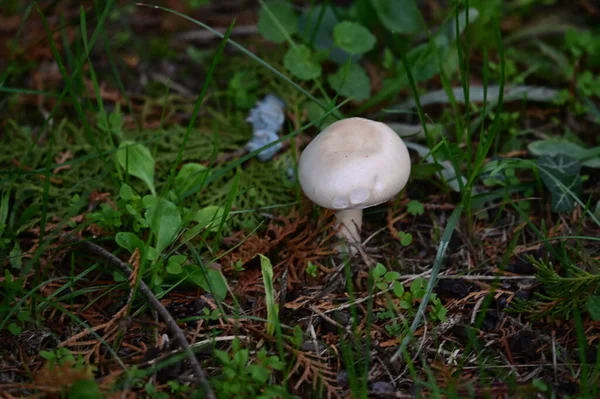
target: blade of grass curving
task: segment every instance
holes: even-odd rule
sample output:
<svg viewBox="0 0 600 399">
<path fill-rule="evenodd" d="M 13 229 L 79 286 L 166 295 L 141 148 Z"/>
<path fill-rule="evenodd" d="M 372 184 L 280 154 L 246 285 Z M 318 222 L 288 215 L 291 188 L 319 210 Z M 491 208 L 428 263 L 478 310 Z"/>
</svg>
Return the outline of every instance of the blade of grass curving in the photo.
<svg viewBox="0 0 600 399">
<path fill-rule="evenodd" d="M 84 54 L 87 58 L 91 80 L 95 95 L 99 111 L 105 112 L 101 92 L 95 71 L 89 55 L 91 53 L 87 38 L 87 26 L 85 10 L 82 5 L 80 8 L 80 20 L 82 39 L 84 46 Z M 123 180 L 122 170 L 119 166 L 118 161 L 115 157 L 111 157 L 119 180 Z M 117 148 L 111 133 L 109 133 L 108 138 L 112 148 Z"/>
<path fill-rule="evenodd" d="M 13 40 L 15 44 L 18 44 L 21 35 L 25 27 L 27 21 L 33 9 L 33 3 L 29 3 L 19 24 L 17 32 Z M 10 74 L 11 68 L 10 70 L 10 63 L 0 76 L 0 88 L 2 88 L 5 82 Z M 10 51 L 6 59 L 9 60 L 13 57 L 16 51 L 20 46 L 16 45 L 13 47 L 9 47 Z"/>
<path fill-rule="evenodd" d="M 216 254 L 221 243 L 222 235 L 228 216 L 232 209 L 234 200 L 237 194 L 241 174 L 238 169 L 232 184 L 231 190 L 228 194 L 224 208 L 224 212 L 219 225 L 217 233 L 215 238 L 213 250 Z"/>
<path fill-rule="evenodd" d="M 74 80 L 81 70 L 81 68 L 75 68 L 73 74 L 69 76 L 57 47 L 51 31 L 48 25 L 47 20 L 37 2 L 34 2 L 36 9 L 40 15 L 42 23 L 50 44 L 52 53 L 63 78 L 65 82 L 67 92 L 69 93 L 74 103 L 73 104 L 90 142 L 96 151 L 100 153 L 101 149 L 94 135 L 80 103 L 78 100 L 78 94 L 75 90 L 74 84 Z M 81 59 L 84 61 L 87 57 L 87 52 Z M 82 61 L 80 65 L 84 65 Z"/>
<path fill-rule="evenodd" d="M 460 23 L 459 16 L 460 14 L 458 4 L 455 8 L 455 20 L 457 51 L 461 76 L 461 82 L 463 89 L 463 93 L 465 101 L 465 119 L 468 123 L 470 119 L 470 110 L 471 106 L 470 101 L 470 68 L 469 57 L 470 53 L 469 32 L 469 0 L 464 0 L 465 4 L 465 18 L 466 18 L 464 30 L 465 36 L 465 43 L 464 54 L 460 41 Z M 467 129 L 466 135 L 467 157 L 467 175 L 471 175 L 472 150 L 471 146 L 472 140 L 471 130 Z M 464 132 L 461 128 L 457 137 L 458 142 L 461 143 L 465 142 L 465 138 L 463 136 Z"/>
<path fill-rule="evenodd" d="M 111 70 L 115 79 L 115 82 L 124 99 L 126 103 L 130 114 L 139 132 L 142 128 L 139 121 L 135 116 L 135 113 L 129 96 L 126 91 L 120 75 L 114 58 L 110 40 L 103 25 L 100 25 L 100 33 L 102 36 L 105 49 L 105 53 L 108 59 Z M 97 0 L 93 2 L 99 14 L 101 10 L 100 5 L 103 3 Z"/>
<path fill-rule="evenodd" d="M 420 325 L 421 321 L 425 314 L 425 310 L 428 304 L 433 288 L 437 281 L 437 279 L 449 242 L 458 223 L 464 207 L 460 205 L 455 208 L 450 217 L 442 235 L 433 265 L 430 277 L 426 288 L 426 292 L 420 304 L 412 324 L 410 330 L 403 339 L 400 346 L 391 359 L 392 362 L 397 361 L 407 346 L 414 333 Z"/>
<path fill-rule="evenodd" d="M 176 159 L 171 169 L 170 175 L 166 186 L 164 190 L 164 193 L 168 192 L 173 185 L 175 180 L 175 175 L 183 156 L 183 152 L 189 139 L 190 134 L 195 123 L 199 111 L 207 91 L 217 65 L 224 50 L 226 44 L 232 31 L 236 21 L 234 18 L 222 39 L 222 40 L 213 59 L 210 67 L 205 79 L 200 93 L 197 98 L 190 120 L 188 124 L 181 144 L 178 150 Z"/>
<path fill-rule="evenodd" d="M 505 77 L 505 61 L 501 30 L 496 19 L 492 18 L 492 22 L 494 26 L 498 48 L 498 53 L 500 64 L 500 74 L 499 91 L 497 103 L 495 107 L 494 118 L 488 134 L 485 140 L 481 136 L 476 153 L 471 175 L 468 175 L 467 186 L 471 188 L 484 163 L 487 155 L 494 142 L 500 127 L 500 118 L 504 99 Z M 484 70 L 484 78 L 487 78 L 487 66 Z M 483 87 L 487 91 L 487 85 Z"/>
<path fill-rule="evenodd" d="M 280 78 L 290 84 L 295 89 L 305 95 L 305 96 L 325 110 L 328 108 L 320 101 L 309 92 L 272 66 L 254 54 L 238 43 L 233 40 L 229 39 L 227 41 L 243 53 L 260 64 Z M 207 30 L 213 33 L 220 38 L 224 38 L 224 35 L 206 24 L 184 14 L 165 7 L 154 5 L 138 2 L 136 5 L 158 9 L 176 15 L 202 27 Z M 336 114 L 339 118 L 342 114 Z"/>
<path fill-rule="evenodd" d="M 41 128 L 39 129 L 40 133 L 45 132 L 48 127 L 51 123 L 55 114 L 62 104 L 69 91 L 66 86 L 58 97 L 57 101 L 44 122 Z M 106 6 L 90 39 L 89 44 L 90 52 L 98 37 L 99 31 L 99 27 L 103 26 L 109 14 L 111 7 L 115 0 L 108 0 Z M 87 58 L 87 54 L 81 57 L 73 73 L 77 73 L 83 66 Z M 37 136 L 23 158 L 24 159 L 29 156 L 37 141 Z M 31 5 L 37 7 L 37 3 L 32 1 Z M 31 91 L 25 90 L 21 90 L 22 93 L 28 93 Z M 20 166 L 18 170 L 22 171 L 23 166 Z M 21 165 L 25 165 L 25 163 L 21 161 Z M 78 100 L 74 99 L 75 103 Z M 0 92 L 2 89 L 0 86 Z"/>
</svg>

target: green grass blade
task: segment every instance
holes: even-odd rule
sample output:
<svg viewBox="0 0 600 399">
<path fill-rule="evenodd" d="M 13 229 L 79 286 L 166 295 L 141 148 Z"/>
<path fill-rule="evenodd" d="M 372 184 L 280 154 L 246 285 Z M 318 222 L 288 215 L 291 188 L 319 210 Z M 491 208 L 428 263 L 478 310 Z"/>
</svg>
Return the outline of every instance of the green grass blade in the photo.
<svg viewBox="0 0 600 399">
<path fill-rule="evenodd" d="M 433 265 L 430 278 L 427 285 L 425 294 L 421 302 L 409 331 L 403 339 L 399 348 L 391 358 L 391 362 L 395 362 L 401 356 L 413 335 L 420 325 L 422 319 L 425 315 L 425 310 L 428 304 L 434 285 L 436 284 L 438 275 L 448 246 L 453 233 L 458 223 L 463 210 L 463 206 L 459 205 L 453 211 L 444 230 Z"/>
</svg>

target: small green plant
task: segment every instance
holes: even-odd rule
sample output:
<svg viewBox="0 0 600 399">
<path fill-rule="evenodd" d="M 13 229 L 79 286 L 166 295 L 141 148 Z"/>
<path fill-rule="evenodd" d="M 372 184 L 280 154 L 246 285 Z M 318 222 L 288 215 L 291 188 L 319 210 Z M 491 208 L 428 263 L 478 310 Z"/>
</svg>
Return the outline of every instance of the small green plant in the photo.
<svg viewBox="0 0 600 399">
<path fill-rule="evenodd" d="M 318 269 L 318 268 L 316 265 L 309 261 L 307 266 L 306 269 L 306 273 L 312 277 L 315 278 L 317 277 Z"/>
<path fill-rule="evenodd" d="M 256 354 L 255 360 L 250 360 L 250 350 L 241 347 L 239 340 L 235 339 L 232 343 L 232 348 L 229 352 L 218 350 L 214 351 L 215 358 L 222 367 L 221 374 L 211 379 L 211 383 L 218 398 L 254 398 L 265 399 L 285 397 L 286 391 L 283 386 L 270 384 L 270 378 L 274 372 L 283 370 L 284 365 L 277 356 L 269 356 L 265 348 L 260 349 Z"/>
<path fill-rule="evenodd" d="M 399 231 L 398 234 L 398 238 L 399 238 L 402 245 L 404 246 L 408 246 L 412 243 L 413 239 L 413 237 L 411 233 L 407 233 L 403 231 Z"/>
<path fill-rule="evenodd" d="M 395 319 L 400 311 L 404 315 L 411 316 L 415 316 L 418 305 L 425 295 L 426 291 L 426 280 L 421 278 L 415 279 L 411 284 L 409 290 L 406 290 L 400 280 L 401 275 L 397 272 L 387 270 L 384 265 L 378 263 L 373 270 L 373 280 L 376 288 L 380 290 L 391 289 L 397 301 L 388 301 L 390 306 L 377 314 L 378 318 L 391 319 Z M 431 321 L 442 322 L 446 320 L 447 309 L 443 305 L 435 293 L 430 297 L 428 316 Z M 390 328 L 397 332 L 403 331 L 403 327 L 393 323 Z"/>
</svg>

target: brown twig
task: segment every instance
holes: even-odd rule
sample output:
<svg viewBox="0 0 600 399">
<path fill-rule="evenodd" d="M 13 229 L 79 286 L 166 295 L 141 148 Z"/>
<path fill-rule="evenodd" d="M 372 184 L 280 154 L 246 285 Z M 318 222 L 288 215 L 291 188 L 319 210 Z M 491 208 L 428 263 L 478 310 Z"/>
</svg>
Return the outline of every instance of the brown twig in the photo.
<svg viewBox="0 0 600 399">
<path fill-rule="evenodd" d="M 143 293 L 174 335 L 177 341 L 187 356 L 196 376 L 197 381 L 203 388 L 207 399 L 216 399 L 215 395 L 199 362 L 195 356 L 183 332 L 164 305 L 159 301 L 148 286 L 140 278 L 139 283 L 139 290 Z M 132 274 L 132 270 L 127 264 L 105 249 L 93 243 L 71 236 L 63 235 L 65 240 L 74 244 L 80 246 L 90 253 L 103 258 L 119 270 L 129 278 Z"/>
</svg>

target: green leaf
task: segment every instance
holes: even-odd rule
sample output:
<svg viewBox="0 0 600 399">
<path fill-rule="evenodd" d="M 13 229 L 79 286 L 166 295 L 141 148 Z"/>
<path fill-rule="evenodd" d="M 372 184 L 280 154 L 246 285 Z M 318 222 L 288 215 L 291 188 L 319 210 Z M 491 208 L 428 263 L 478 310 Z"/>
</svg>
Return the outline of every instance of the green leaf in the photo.
<svg viewBox="0 0 600 399">
<path fill-rule="evenodd" d="M 176 176 L 174 188 L 180 195 L 195 191 L 199 191 L 201 189 L 204 182 L 208 176 L 210 171 L 203 165 L 196 163 L 188 163 L 183 165 Z"/>
<path fill-rule="evenodd" d="M 212 267 L 207 267 L 203 269 L 196 265 L 191 265 L 186 267 L 186 269 L 194 269 L 188 276 L 193 282 L 202 288 L 207 292 L 211 293 L 217 300 L 221 301 L 225 299 L 228 293 L 227 284 L 225 279 L 220 271 Z"/>
<path fill-rule="evenodd" d="M 403 284 L 399 281 L 394 281 L 392 285 L 393 291 L 396 296 L 396 297 L 401 298 L 405 292 Z"/>
<path fill-rule="evenodd" d="M 373 279 L 376 281 L 381 279 L 382 277 L 387 271 L 386 267 L 382 264 L 381 263 L 377 263 L 373 270 Z"/>
<path fill-rule="evenodd" d="M 143 241 L 135 234 L 130 232 L 118 232 L 115 237 L 115 242 L 121 247 L 127 250 L 132 255 L 136 248 L 140 249 L 140 253 L 142 253 L 145 245 Z"/>
<path fill-rule="evenodd" d="M 379 18 L 384 26 L 392 33 L 409 34 L 425 29 L 421 26 L 422 17 L 415 0 L 371 0 L 371 3 L 376 11 Z"/>
<path fill-rule="evenodd" d="M 399 306 L 403 309 L 410 309 L 412 308 L 412 304 L 408 301 L 406 299 L 402 299 L 401 301 L 400 299 Z"/>
<path fill-rule="evenodd" d="M 335 44 L 344 50 L 351 54 L 363 54 L 373 49 L 376 42 L 375 36 L 366 28 L 358 23 L 347 21 L 343 21 L 336 25 L 333 33 Z"/>
<path fill-rule="evenodd" d="M 12 250 L 11 250 L 9 254 L 10 262 L 11 266 L 16 269 L 21 269 L 22 265 L 22 252 L 19 244 L 16 240 L 15 243 Z"/>
<path fill-rule="evenodd" d="M 538 156 L 546 155 L 550 156 L 561 155 L 565 155 L 583 161 L 581 165 L 592 168 L 600 168 L 600 156 L 598 156 L 587 159 L 591 151 L 596 150 L 600 153 L 600 146 L 589 150 L 564 138 L 551 138 L 549 139 L 534 141 L 528 145 L 528 149 L 533 155 Z"/>
<path fill-rule="evenodd" d="M 421 163 L 412 165 L 411 169 L 410 178 L 413 180 L 424 180 L 429 179 L 444 169 L 444 166 L 436 163 Z"/>
<path fill-rule="evenodd" d="M 359 101 L 369 98 L 371 87 L 370 79 L 362 67 L 355 63 L 349 63 L 351 64 L 342 65 L 337 72 L 328 77 L 328 82 L 331 88 L 343 96 L 349 98 L 353 98 Z"/>
<path fill-rule="evenodd" d="M 284 65 L 292 74 L 294 76 L 302 80 L 310 80 L 315 79 L 321 76 L 321 65 L 319 64 L 313 59 L 311 50 L 306 45 L 296 45 L 288 50 L 284 58 Z"/>
<path fill-rule="evenodd" d="M 411 233 L 408 233 L 401 231 L 398 232 L 398 236 L 400 239 L 400 241 L 403 246 L 408 246 L 412 243 L 413 239 L 413 237 Z"/>
<path fill-rule="evenodd" d="M 410 291 L 415 298 L 421 298 L 424 293 L 424 287 L 425 283 L 424 279 L 420 278 L 417 278 L 412 282 L 410 287 Z"/>
<path fill-rule="evenodd" d="M 103 399 L 104 397 L 97 383 L 94 380 L 91 379 L 87 380 L 79 380 L 75 382 L 71 385 L 67 397 L 74 399 Z"/>
<path fill-rule="evenodd" d="M 122 141 L 116 154 L 119 163 L 127 173 L 144 181 L 154 196 L 156 193 L 154 183 L 154 170 L 155 162 L 148 148 L 133 141 Z"/>
<path fill-rule="evenodd" d="M 581 163 L 577 159 L 564 155 L 560 155 L 552 156 L 544 155 L 536 161 L 543 182 L 550 192 L 552 196 L 552 210 L 555 212 L 569 212 L 573 210 L 575 201 L 573 197 L 579 195 L 582 190 L 582 184 L 580 176 Z"/>
<path fill-rule="evenodd" d="M 423 215 L 424 213 L 424 208 L 423 204 L 418 201 L 414 200 L 411 200 L 407 205 L 407 209 L 408 213 L 414 216 L 419 215 Z"/>
<path fill-rule="evenodd" d="M 306 107 L 308 119 L 312 122 L 317 124 L 316 125 L 319 129 L 323 130 L 337 120 L 333 115 L 329 115 L 323 118 L 326 112 L 323 108 L 314 102 L 310 102 Z"/>
<path fill-rule="evenodd" d="M 17 325 L 16 323 L 12 322 L 8 324 L 7 328 L 10 333 L 14 336 L 18 336 L 22 332 L 22 328 Z"/>
<path fill-rule="evenodd" d="M 391 282 L 400 278 L 400 273 L 391 271 L 384 274 L 384 281 L 389 282 L 387 283 Z"/>
<path fill-rule="evenodd" d="M 182 270 L 181 264 L 176 262 L 170 261 L 167 265 L 166 269 L 169 274 L 177 275 L 178 274 L 182 273 L 183 269 Z"/>
<path fill-rule="evenodd" d="M 262 36 L 275 43 L 284 43 L 287 39 L 285 31 L 289 37 L 297 32 L 298 24 L 298 19 L 291 5 L 283 1 L 266 1 L 262 3 L 259 13 L 258 29 Z"/>
<path fill-rule="evenodd" d="M 275 327 L 278 322 L 278 309 L 275 300 L 273 281 L 273 268 L 270 259 L 262 254 L 258 254 L 260 258 L 262 275 L 263 277 L 263 282 L 265 290 L 265 300 L 267 308 L 267 334 L 274 335 Z"/>
<path fill-rule="evenodd" d="M 125 183 L 124 182 L 121 186 L 119 193 L 120 198 L 124 200 L 125 201 L 129 201 L 133 196 L 133 192 L 132 187 Z"/>
<path fill-rule="evenodd" d="M 148 223 L 151 231 L 156 237 L 156 249 L 159 254 L 168 246 L 173 242 L 178 232 L 182 222 L 180 212 L 176 205 L 169 201 L 161 198 L 150 196 L 145 196 L 143 202 L 147 209 L 144 216 Z"/>
<path fill-rule="evenodd" d="M 598 295 L 590 295 L 589 297 L 588 295 L 586 306 L 588 311 L 590 315 L 594 321 L 600 321 L 600 296 Z"/>
<path fill-rule="evenodd" d="M 198 228 L 206 228 L 213 232 L 217 232 L 225 214 L 225 210 L 221 207 L 212 205 L 201 209 L 194 215 L 193 220 L 198 223 Z"/>
</svg>

